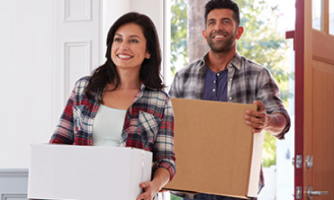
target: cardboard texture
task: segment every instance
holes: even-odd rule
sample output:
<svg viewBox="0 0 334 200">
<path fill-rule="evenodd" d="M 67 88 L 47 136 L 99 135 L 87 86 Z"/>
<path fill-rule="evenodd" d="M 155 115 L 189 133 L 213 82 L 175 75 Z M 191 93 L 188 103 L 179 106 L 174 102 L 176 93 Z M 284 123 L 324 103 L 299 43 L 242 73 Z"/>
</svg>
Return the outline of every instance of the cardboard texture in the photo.
<svg viewBox="0 0 334 200">
<path fill-rule="evenodd" d="M 98 200 L 108 200 L 112 199 L 131 200 L 136 199 L 143 190 L 138 186 L 142 182 L 151 180 L 152 156 L 151 152 L 138 149 L 119 147 L 102 147 L 43 144 L 31 145 L 31 160 L 29 172 L 28 189 L 28 199 L 66 199 L 87 200 L 91 199 Z"/>
<path fill-rule="evenodd" d="M 257 197 L 260 170 L 263 140 L 263 133 L 257 134 L 252 134 L 251 129 L 245 124 L 244 115 L 246 110 L 255 110 L 257 106 L 253 105 L 212 101 L 181 99 L 172 98 L 172 104 L 174 109 L 175 121 L 175 130 L 174 135 L 177 172 L 173 180 L 164 187 L 165 189 L 177 191 L 207 193 L 242 198 L 253 197 Z"/>
</svg>

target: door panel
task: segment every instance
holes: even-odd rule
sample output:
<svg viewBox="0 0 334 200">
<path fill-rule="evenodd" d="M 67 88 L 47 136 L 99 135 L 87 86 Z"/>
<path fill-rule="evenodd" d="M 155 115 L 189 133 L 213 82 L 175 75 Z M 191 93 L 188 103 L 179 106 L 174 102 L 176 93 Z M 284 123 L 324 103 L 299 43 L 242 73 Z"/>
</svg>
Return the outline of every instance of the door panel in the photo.
<svg viewBox="0 0 334 200">
<path fill-rule="evenodd" d="M 313 101 L 313 128 L 312 133 L 313 149 L 312 148 L 313 155 L 313 173 L 310 175 L 314 177 L 311 184 L 315 190 L 332 191 L 328 195 L 320 197 L 314 197 L 314 199 L 334 199 L 333 190 L 334 186 L 333 182 L 334 178 L 333 170 L 334 166 L 333 157 L 334 159 L 334 151 L 333 147 L 334 141 L 334 130 L 333 125 L 334 120 L 333 116 L 334 108 L 333 104 L 334 96 L 334 88 L 329 86 L 334 86 L 334 66 L 314 59 L 312 64 L 313 86 L 312 93 L 314 94 Z"/>
<path fill-rule="evenodd" d="M 78 79 L 84 76 L 90 75 L 91 71 L 100 65 L 101 34 L 102 9 L 102 0 L 83 0 L 79 1 L 63 0 L 53 0 L 55 8 L 54 7 L 55 39 L 55 55 L 54 60 L 55 66 L 53 70 L 53 98 L 54 102 L 53 109 L 54 123 L 53 127 L 55 127 L 59 117 L 71 93 L 75 83 Z"/>
<path fill-rule="evenodd" d="M 297 0 L 296 6 L 297 12 L 295 36 L 296 70 L 296 137 L 295 149 L 296 157 L 301 155 L 302 159 L 302 165 L 295 168 L 295 187 L 296 185 L 295 199 L 311 199 L 307 192 L 310 186 L 316 191 L 327 191 L 329 194 L 317 195 L 318 194 L 311 195 L 314 200 L 334 199 L 334 106 L 334 37 L 329 34 L 328 0 L 323 0 L 322 5 L 322 12 L 321 26 L 323 31 L 314 30 L 312 24 L 312 1 Z M 298 196 L 298 187 L 302 187 L 301 196 Z"/>
</svg>

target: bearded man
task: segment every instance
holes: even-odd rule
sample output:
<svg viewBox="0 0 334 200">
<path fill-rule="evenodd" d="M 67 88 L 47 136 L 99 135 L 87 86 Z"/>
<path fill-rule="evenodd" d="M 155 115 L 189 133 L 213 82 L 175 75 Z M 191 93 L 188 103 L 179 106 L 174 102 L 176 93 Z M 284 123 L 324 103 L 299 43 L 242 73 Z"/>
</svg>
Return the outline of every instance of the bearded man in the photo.
<svg viewBox="0 0 334 200">
<path fill-rule="evenodd" d="M 279 96 L 279 89 L 274 79 L 269 70 L 254 62 L 240 55 L 236 50 L 236 41 L 240 39 L 244 30 L 240 25 L 240 17 L 239 8 L 237 4 L 231 0 L 210 0 L 205 6 L 205 29 L 202 33 L 210 48 L 209 52 L 202 58 L 190 64 L 177 72 L 175 76 L 168 95 L 174 98 L 198 99 L 207 100 L 231 102 L 257 105 L 257 111 L 247 110 L 244 116 L 245 123 L 252 128 L 252 133 L 256 134 L 264 130 L 268 131 L 274 136 L 279 139 L 283 139 L 290 127 L 290 118 Z M 184 195 L 185 199 L 212 200 L 236 200 L 236 198 L 206 194 L 198 194 L 191 197 Z M 263 173 L 260 175 L 259 192 L 264 185 Z M 223 133 L 225 127 L 221 127 Z M 230 180 L 232 185 L 233 180 Z M 176 193 L 181 196 L 180 193 Z"/>
</svg>

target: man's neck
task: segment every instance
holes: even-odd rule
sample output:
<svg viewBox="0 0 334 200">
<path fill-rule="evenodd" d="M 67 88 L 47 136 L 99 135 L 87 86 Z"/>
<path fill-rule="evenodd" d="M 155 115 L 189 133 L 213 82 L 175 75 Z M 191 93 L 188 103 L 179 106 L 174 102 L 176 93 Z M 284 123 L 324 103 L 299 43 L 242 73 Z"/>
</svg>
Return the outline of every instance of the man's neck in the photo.
<svg viewBox="0 0 334 200">
<path fill-rule="evenodd" d="M 210 50 L 206 61 L 207 66 L 214 72 L 217 73 L 226 69 L 227 69 L 227 66 L 231 61 L 235 55 L 236 53 L 236 51 L 227 52 L 221 53 L 215 53 L 211 51 Z"/>
</svg>

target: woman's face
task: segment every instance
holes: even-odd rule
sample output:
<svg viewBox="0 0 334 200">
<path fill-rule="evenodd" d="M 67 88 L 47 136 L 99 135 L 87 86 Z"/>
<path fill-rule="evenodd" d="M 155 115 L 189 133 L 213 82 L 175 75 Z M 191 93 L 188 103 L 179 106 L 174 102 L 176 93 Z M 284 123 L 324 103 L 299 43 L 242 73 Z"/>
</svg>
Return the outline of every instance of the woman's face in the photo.
<svg viewBox="0 0 334 200">
<path fill-rule="evenodd" d="M 150 58 L 150 53 L 146 51 L 146 39 L 140 26 L 134 23 L 129 23 L 123 25 L 119 27 L 115 33 L 111 50 L 111 57 L 116 66 L 118 70 L 123 69 L 135 69 L 139 70 L 145 58 L 148 59 Z"/>
</svg>

